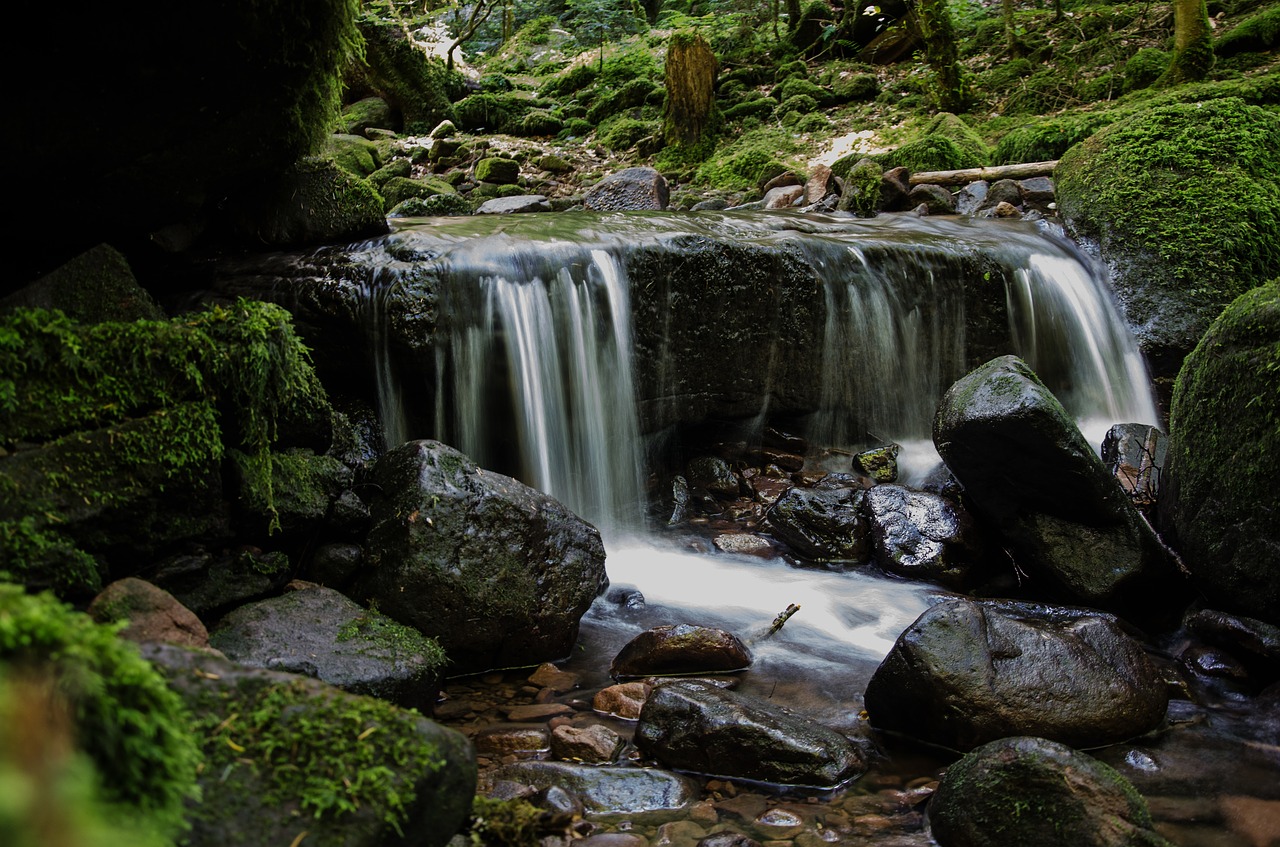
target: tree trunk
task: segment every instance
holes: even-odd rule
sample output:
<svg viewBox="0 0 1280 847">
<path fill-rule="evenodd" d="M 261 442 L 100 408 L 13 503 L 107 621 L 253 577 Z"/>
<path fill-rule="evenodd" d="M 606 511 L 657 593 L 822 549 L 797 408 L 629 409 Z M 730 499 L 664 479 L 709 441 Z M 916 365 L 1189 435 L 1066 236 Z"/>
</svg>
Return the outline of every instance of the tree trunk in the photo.
<svg viewBox="0 0 1280 847">
<path fill-rule="evenodd" d="M 800 0 L 786 0 L 786 11 L 788 15 L 788 33 L 794 32 L 799 23 L 802 13 Z"/>
<path fill-rule="evenodd" d="M 698 144 L 711 121 L 714 105 L 714 90 L 717 60 L 708 43 L 702 36 L 691 32 L 680 32 L 671 36 L 668 47 L 665 72 L 666 102 L 662 133 L 667 144 L 690 146 Z"/>
<path fill-rule="evenodd" d="M 942 110 L 956 113 L 964 111 L 968 107 L 970 100 L 969 88 L 958 59 L 958 51 L 954 31 L 945 0 L 914 0 L 911 6 L 916 26 L 924 46 L 925 57 L 935 75 L 935 95 Z"/>
<path fill-rule="evenodd" d="M 1017 41 L 1014 20 L 1015 0 L 1002 0 L 1002 10 L 1005 34 L 1006 48 L 1011 59 L 1020 55 L 1020 46 Z"/>
<path fill-rule="evenodd" d="M 1156 84 L 1166 86 L 1203 79 L 1213 65 L 1214 57 L 1211 31 L 1207 13 L 1206 0 L 1173 0 L 1174 20 L 1174 53 L 1168 69 Z"/>
</svg>

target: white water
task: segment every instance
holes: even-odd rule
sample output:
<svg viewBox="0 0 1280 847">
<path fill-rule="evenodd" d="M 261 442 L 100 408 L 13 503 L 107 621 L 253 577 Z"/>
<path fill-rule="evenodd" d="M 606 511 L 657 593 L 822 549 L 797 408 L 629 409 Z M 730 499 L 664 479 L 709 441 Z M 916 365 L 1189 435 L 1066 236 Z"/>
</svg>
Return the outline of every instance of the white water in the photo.
<svg viewBox="0 0 1280 847">
<path fill-rule="evenodd" d="M 443 268 L 436 373 L 434 431 L 414 434 L 401 413 L 391 370 L 384 360 L 378 373 L 384 422 L 391 443 L 412 437 L 436 437 L 461 449 L 484 467 L 519 468 L 515 475 L 556 497 L 602 529 L 609 550 L 608 569 L 612 584 L 634 584 L 647 598 L 649 613 L 634 620 L 599 602 L 583 625 L 613 650 L 643 626 L 679 620 L 722 626 L 743 635 L 762 629 L 791 602 L 803 609 L 779 634 L 758 646 L 757 667 L 774 665 L 771 677 L 801 671 L 858 688 L 840 668 L 861 662 L 866 675 L 937 591 L 929 586 L 863 574 L 796 569 L 783 563 L 714 553 L 702 539 L 699 551 L 675 549 L 642 533 L 640 517 L 645 511 L 640 428 L 637 422 L 630 302 L 633 287 L 620 260 L 631 243 L 694 226 L 693 218 L 625 219 L 636 230 L 610 237 L 592 227 L 567 240 L 549 238 L 529 220 L 494 223 L 495 233 L 456 237 L 425 228 L 410 230 L 411 246 Z M 1015 270 L 1005 292 L 1012 349 L 1035 369 L 1077 419 L 1096 450 L 1107 427 L 1117 422 L 1157 422 L 1143 363 L 1102 282 L 1065 247 L 1033 232 L 917 222 L 887 224 L 874 262 L 859 244 L 869 233 L 832 227 L 814 241 L 808 233 L 751 228 L 739 218 L 731 235 L 769 244 L 799 239 L 817 269 L 824 311 L 822 403 L 807 432 L 813 446 L 852 449 L 870 442 L 898 442 L 903 480 L 916 481 L 938 462 L 929 436 L 933 414 L 943 391 L 966 371 L 963 238 L 982 238 L 984 254 Z M 910 226 L 929 239 L 932 260 L 912 252 Z M 956 239 L 955 259 L 938 259 L 937 239 Z M 883 250 L 886 239 L 904 248 Z M 374 351 L 387 356 L 385 340 Z"/>
</svg>

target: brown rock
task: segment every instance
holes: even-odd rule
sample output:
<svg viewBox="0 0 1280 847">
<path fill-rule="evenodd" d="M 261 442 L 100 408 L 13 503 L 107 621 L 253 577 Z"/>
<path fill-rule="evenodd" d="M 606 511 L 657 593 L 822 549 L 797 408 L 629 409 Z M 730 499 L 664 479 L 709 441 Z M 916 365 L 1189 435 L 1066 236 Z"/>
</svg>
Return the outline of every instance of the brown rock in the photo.
<svg viewBox="0 0 1280 847">
<path fill-rule="evenodd" d="M 652 685 L 639 681 L 634 681 L 610 686 L 599 691 L 593 699 L 592 707 L 595 711 L 603 714 L 628 720 L 637 720 L 644 703 L 652 689 Z"/>
<path fill-rule="evenodd" d="M 793 185 L 779 187 L 771 189 L 765 194 L 763 207 L 767 210 L 787 209 L 796 206 L 803 196 L 805 186 Z"/>
<path fill-rule="evenodd" d="M 805 186 L 805 203 L 816 203 L 822 200 L 830 194 L 836 192 L 836 184 L 830 167 L 824 164 L 817 164 L 812 169 L 808 180 Z"/>
<path fill-rule="evenodd" d="M 89 614 L 98 622 L 129 621 L 120 634 L 123 638 L 140 643 L 157 642 L 199 648 L 208 648 L 208 633 L 200 619 L 168 592 L 144 580 L 129 577 L 110 584 L 93 600 L 88 609 Z"/>
<path fill-rule="evenodd" d="M 549 689 L 556 693 L 563 693 L 577 688 L 580 683 L 580 677 L 576 674 L 558 669 L 553 663 L 542 663 L 529 678 L 529 682 L 542 688 Z"/>
<path fill-rule="evenodd" d="M 686 624 L 653 627 L 638 635 L 625 645 L 615 658 L 610 669 L 611 676 L 618 677 L 722 672 L 740 670 L 750 666 L 751 653 L 739 638 L 723 630 Z"/>
<path fill-rule="evenodd" d="M 592 725 L 587 727 L 560 726 L 553 730 L 551 736 L 551 751 L 556 758 L 563 760 L 575 760 L 590 763 L 606 763 L 614 761 L 624 742 L 619 734 L 606 726 Z"/>
<path fill-rule="evenodd" d="M 573 708 L 567 705 L 555 703 L 514 706 L 507 711 L 507 718 L 513 722 L 528 722 L 549 720 L 554 717 L 574 714 Z"/>
<path fill-rule="evenodd" d="M 550 749 L 550 736 L 547 730 L 542 728 L 498 726 L 482 730 L 473 737 L 473 743 L 478 754 L 497 757 L 522 754 L 529 755 L 544 752 Z"/>
</svg>

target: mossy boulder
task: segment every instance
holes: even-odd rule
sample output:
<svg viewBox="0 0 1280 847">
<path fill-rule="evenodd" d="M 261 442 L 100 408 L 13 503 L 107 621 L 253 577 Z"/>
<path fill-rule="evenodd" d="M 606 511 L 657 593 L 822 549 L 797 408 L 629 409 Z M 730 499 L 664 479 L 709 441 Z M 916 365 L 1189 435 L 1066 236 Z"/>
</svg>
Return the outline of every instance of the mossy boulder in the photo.
<svg viewBox="0 0 1280 847">
<path fill-rule="evenodd" d="M 607 583 L 599 533 L 555 500 L 508 477 L 478 468 L 464 455 L 436 441 L 412 441 L 381 457 L 373 471 L 372 525 L 366 544 L 368 567 L 356 577 L 351 596 L 440 641 L 453 662 L 452 670 L 464 673 L 558 659 L 568 655 L 576 639 L 580 618 Z"/>
<path fill-rule="evenodd" d="M 136 646 L 115 636 L 118 626 L 99 624 L 48 594 L 27 594 L 21 586 L 0 584 L 0 686 L 25 678 L 48 689 L 56 712 L 68 717 L 74 745 L 87 754 L 93 765 L 95 793 L 115 807 L 115 816 L 130 821 L 140 833 L 173 838 L 181 835 L 186 803 L 196 797 L 196 772 L 201 758 L 185 706 L 150 665 L 140 657 Z"/>
<path fill-rule="evenodd" d="M 382 20 L 373 11 L 365 11 L 358 20 L 358 29 L 364 41 L 363 61 L 354 61 L 347 67 L 346 80 L 354 92 L 381 96 L 400 116 L 401 130 L 410 135 L 426 135 L 443 120 L 454 118 L 452 99 L 464 87 L 461 77 L 457 72 L 448 70 L 441 59 L 429 56 L 425 49 L 413 41 L 398 18 Z"/>
<path fill-rule="evenodd" d="M 953 170 L 986 166 L 990 158 L 990 151 L 982 140 L 971 127 L 955 115 L 948 112 L 942 112 L 935 116 L 923 129 L 918 139 L 904 144 L 894 150 L 872 157 L 887 170 L 896 167 L 905 167 L 911 172 Z"/>
<path fill-rule="evenodd" d="M 375 128 L 392 130 L 398 126 L 391 107 L 382 97 L 370 96 L 361 99 L 344 107 L 340 120 L 341 129 L 345 133 L 358 136 L 362 135 L 366 129 Z"/>
<path fill-rule="evenodd" d="M 368 175 L 368 181 L 380 191 L 392 177 L 411 178 L 412 174 L 412 162 L 407 158 L 395 158 Z"/>
<path fill-rule="evenodd" d="M 165 676 L 194 716 L 191 730 L 201 744 L 205 762 L 198 778 L 203 800 L 191 809 L 185 843 L 194 847 L 224 847 L 229 844 L 253 847 L 290 843 L 305 829 L 307 842 L 323 847 L 368 847 L 409 844 L 442 847 L 467 822 L 476 783 L 475 754 L 467 738 L 418 714 L 373 698 L 348 694 L 317 680 L 288 673 L 245 667 L 215 654 L 167 645 L 147 645 L 142 652 Z"/>
<path fill-rule="evenodd" d="M 338 166 L 333 160 L 322 157 L 309 157 L 300 161 L 261 190 L 243 195 L 229 214 L 232 229 L 238 238 L 255 246 L 294 247 L 357 239 L 387 232 L 388 228 L 383 211 L 383 200 L 369 182 Z"/>
<path fill-rule="evenodd" d="M 378 145 L 363 136 L 344 134 L 335 134 L 328 137 L 323 148 L 325 154 L 329 156 L 343 169 L 357 176 L 366 177 L 378 169 L 381 161 Z"/>
<path fill-rule="evenodd" d="M 1280 625 L 1280 493 L 1275 482 L 1280 478 L 1280 281 L 1274 280 L 1235 299 L 1214 322 L 1184 364 L 1175 386 L 1170 426 L 1170 462 L 1167 487 L 1162 494 L 1162 519 L 1196 584 L 1216 605 Z"/>
<path fill-rule="evenodd" d="M 1064 154 L 1054 174 L 1060 211 L 1070 231 L 1078 238 L 1096 244 L 1111 273 L 1118 301 L 1165 395 L 1184 358 L 1222 309 L 1239 295 L 1280 273 L 1280 115 L 1233 98 L 1197 103 L 1168 105 L 1146 110 L 1108 126 Z"/>
<path fill-rule="evenodd" d="M 72 319 L 88 323 L 163 318 L 163 312 L 150 293 L 139 285 L 126 259 L 119 251 L 107 244 L 101 244 L 90 249 L 27 286 L 0 300 L 0 312 L 21 308 L 58 309 Z"/>
<path fill-rule="evenodd" d="M 1172 847 L 1155 830 L 1146 801 L 1124 777 L 1106 764 L 1064 745 L 1041 738 L 1021 736 L 1002 739 L 980 747 L 948 767 L 929 806 L 930 833 L 941 847 L 979 847 L 991 844 L 1033 844 L 1048 847 Z"/>
<path fill-rule="evenodd" d="M 457 196 L 457 191 L 453 186 L 441 178 L 433 177 L 412 178 L 395 176 L 389 178 L 382 186 L 385 207 L 389 210 L 412 198 L 419 198 L 425 200 L 438 195 Z"/>
<path fill-rule="evenodd" d="M 426 197 L 410 197 L 398 203 L 388 211 L 388 217 L 439 216 L 459 216 L 472 214 L 473 208 L 472 202 L 458 193 L 451 194 L 438 194 Z"/>
<path fill-rule="evenodd" d="M 478 181 L 504 185 L 514 184 L 519 181 L 520 169 L 519 163 L 513 159 L 498 157 L 490 157 L 479 160 L 475 167 L 475 177 Z"/>
<path fill-rule="evenodd" d="M 1108 113 L 1086 113 L 1084 114 L 1035 119 L 1006 133 L 998 142 L 992 157 L 994 164 L 1013 164 L 1030 162 L 1058 160 L 1067 150 L 1092 135 L 1101 128 L 1114 122 L 1116 118 Z"/>
</svg>

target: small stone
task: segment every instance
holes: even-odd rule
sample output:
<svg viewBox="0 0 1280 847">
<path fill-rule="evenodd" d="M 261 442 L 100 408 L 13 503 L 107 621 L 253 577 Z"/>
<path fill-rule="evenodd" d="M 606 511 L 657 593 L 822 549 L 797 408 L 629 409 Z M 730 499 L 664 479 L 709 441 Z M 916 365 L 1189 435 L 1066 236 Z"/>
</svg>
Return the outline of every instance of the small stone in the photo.
<svg viewBox="0 0 1280 847">
<path fill-rule="evenodd" d="M 507 711 L 508 720 L 515 722 L 525 722 L 544 721 L 557 716 L 574 714 L 572 706 L 556 703 L 548 704 L 535 704 L 510 707 Z"/>
<path fill-rule="evenodd" d="M 774 549 L 772 543 L 764 537 L 747 533 L 726 533 L 716 537 L 713 542 L 717 548 L 723 552 L 742 555 L 772 556 Z"/>
<path fill-rule="evenodd" d="M 542 663 L 529 678 L 530 683 L 553 691 L 557 693 L 563 693 L 577 688 L 580 683 L 580 677 L 576 674 L 570 672 L 562 671 L 553 664 L 549 663 Z"/>
<path fill-rule="evenodd" d="M 610 686 L 599 691 L 592 700 L 592 708 L 599 713 L 628 720 L 637 720 L 644 703 L 652 689 L 650 684 L 640 681 L 635 681 Z"/>
<path fill-rule="evenodd" d="M 551 732 L 551 749 L 554 756 L 562 760 L 575 760 L 590 763 L 605 763 L 614 761 L 624 742 L 618 733 L 602 725 L 592 725 L 587 727 L 559 726 Z"/>
<path fill-rule="evenodd" d="M 1000 218 L 1014 218 L 1021 217 L 1021 212 L 1014 206 L 1008 202 L 1002 201 L 994 207 L 993 212 L 994 216 Z"/>
<path fill-rule="evenodd" d="M 478 753 L 495 757 L 524 754 L 529 755 L 545 752 L 550 749 L 550 737 L 548 732 L 541 728 L 513 727 L 496 727 L 480 731 L 473 738 L 473 743 Z"/>
<path fill-rule="evenodd" d="M 898 474 L 897 458 L 901 448 L 896 444 L 891 444 L 886 446 L 864 451 L 854 456 L 853 467 L 873 479 L 878 483 L 890 483 L 896 481 Z"/>
</svg>

